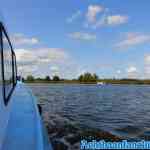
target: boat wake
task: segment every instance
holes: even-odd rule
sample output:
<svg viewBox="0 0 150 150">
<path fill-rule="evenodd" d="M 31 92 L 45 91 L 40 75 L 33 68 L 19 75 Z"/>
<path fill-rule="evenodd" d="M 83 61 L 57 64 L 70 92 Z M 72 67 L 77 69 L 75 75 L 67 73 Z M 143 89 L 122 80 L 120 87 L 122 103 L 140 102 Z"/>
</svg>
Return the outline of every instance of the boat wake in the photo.
<svg viewBox="0 0 150 150">
<path fill-rule="evenodd" d="M 50 140 L 51 141 L 54 148 L 54 150 L 79 150 L 80 148 L 80 140 L 84 139 L 89 140 L 94 140 L 92 139 L 98 140 L 113 141 L 119 141 L 122 139 L 110 133 L 105 131 L 100 130 L 87 127 L 81 127 L 80 125 L 72 123 L 68 120 L 60 117 L 61 116 L 51 116 L 51 120 L 45 120 L 46 126 L 47 127 Z"/>
</svg>

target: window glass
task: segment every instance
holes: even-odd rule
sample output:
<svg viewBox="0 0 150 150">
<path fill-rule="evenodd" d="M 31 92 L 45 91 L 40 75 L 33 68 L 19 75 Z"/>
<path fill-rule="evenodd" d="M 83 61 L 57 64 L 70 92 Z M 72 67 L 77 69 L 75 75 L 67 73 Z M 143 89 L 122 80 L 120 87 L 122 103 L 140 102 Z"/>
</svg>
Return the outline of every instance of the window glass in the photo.
<svg viewBox="0 0 150 150">
<path fill-rule="evenodd" d="M 2 61 L 1 57 L 2 45 L 0 43 L 0 99 L 2 99 L 3 95 L 2 93 L 3 89 L 3 85 L 2 72 Z"/>
<path fill-rule="evenodd" d="M 4 81 L 5 85 L 4 84 L 5 92 L 5 99 L 8 99 L 9 95 L 10 94 L 12 89 L 13 89 L 13 75 L 12 70 L 13 72 L 12 67 L 12 51 L 9 43 L 7 38 L 3 32 L 3 53 L 4 69 L 4 79 L 5 83 Z"/>
<path fill-rule="evenodd" d="M 16 64 L 16 58 L 14 53 L 13 52 L 13 56 L 14 68 L 14 82 L 16 85 L 17 80 L 16 77 L 17 79 L 17 75 Z"/>
</svg>

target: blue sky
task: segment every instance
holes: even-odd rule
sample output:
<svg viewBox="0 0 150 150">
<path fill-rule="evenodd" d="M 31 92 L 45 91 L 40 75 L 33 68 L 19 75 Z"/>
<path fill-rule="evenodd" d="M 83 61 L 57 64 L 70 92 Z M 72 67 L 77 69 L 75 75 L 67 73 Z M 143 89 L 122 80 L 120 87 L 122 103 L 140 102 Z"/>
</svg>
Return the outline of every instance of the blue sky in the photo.
<svg viewBox="0 0 150 150">
<path fill-rule="evenodd" d="M 24 76 L 31 74 L 38 76 L 53 75 L 57 74 L 64 78 L 75 78 L 80 74 L 88 71 L 93 73 L 97 73 L 101 78 L 111 78 L 115 77 L 120 78 L 128 77 L 133 78 L 150 78 L 150 21 L 149 16 L 150 6 L 150 2 L 146 1 L 128 0 L 124 1 L 116 0 L 74 0 L 53 1 L 47 0 L 42 1 L 32 0 L 21 1 L 19 0 L 12 0 L 10 1 L 6 0 L 1 2 L 1 9 L 17 56 L 19 73 Z"/>
</svg>

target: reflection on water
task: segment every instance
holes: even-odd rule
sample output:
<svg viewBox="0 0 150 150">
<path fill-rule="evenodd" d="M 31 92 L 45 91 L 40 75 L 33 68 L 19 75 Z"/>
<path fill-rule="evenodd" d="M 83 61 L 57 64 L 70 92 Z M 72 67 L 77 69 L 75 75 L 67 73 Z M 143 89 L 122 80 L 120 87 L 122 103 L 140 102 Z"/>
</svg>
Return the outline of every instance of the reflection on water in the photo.
<svg viewBox="0 0 150 150">
<path fill-rule="evenodd" d="M 141 85 L 140 86 L 132 85 L 106 85 L 102 86 L 94 85 L 84 85 L 46 84 L 30 84 L 30 86 L 42 105 L 43 109 L 43 113 L 44 119 L 49 130 L 49 135 L 53 142 L 56 147 L 62 146 L 65 150 L 68 147 L 73 150 L 74 149 L 78 149 L 79 143 L 80 138 L 86 137 L 91 138 L 91 136 L 101 139 L 105 139 L 115 141 L 121 139 L 139 140 L 142 139 L 150 139 L 150 87 Z"/>
</svg>

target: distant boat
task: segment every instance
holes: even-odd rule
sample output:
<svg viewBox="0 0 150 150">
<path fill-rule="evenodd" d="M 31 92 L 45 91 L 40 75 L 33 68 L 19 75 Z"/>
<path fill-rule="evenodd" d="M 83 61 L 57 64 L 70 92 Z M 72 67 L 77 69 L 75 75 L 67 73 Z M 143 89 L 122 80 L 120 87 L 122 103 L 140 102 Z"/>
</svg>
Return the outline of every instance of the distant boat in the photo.
<svg viewBox="0 0 150 150">
<path fill-rule="evenodd" d="M 97 82 L 97 85 L 105 85 L 105 83 L 103 82 Z"/>
</svg>

